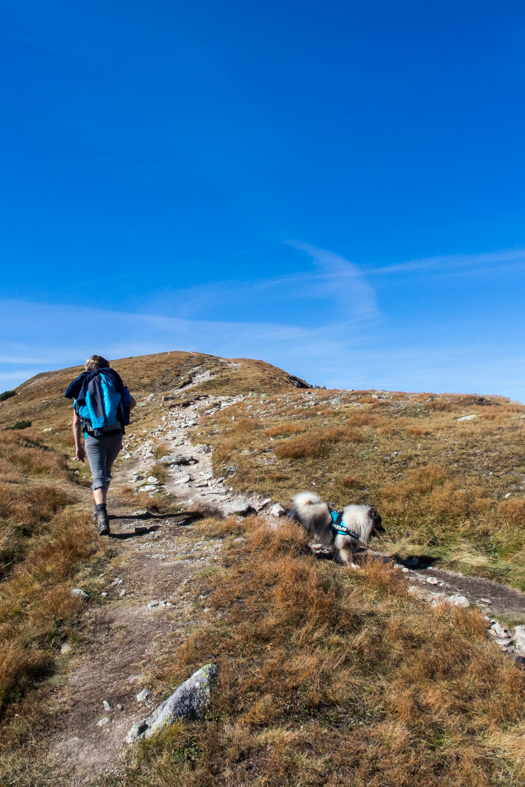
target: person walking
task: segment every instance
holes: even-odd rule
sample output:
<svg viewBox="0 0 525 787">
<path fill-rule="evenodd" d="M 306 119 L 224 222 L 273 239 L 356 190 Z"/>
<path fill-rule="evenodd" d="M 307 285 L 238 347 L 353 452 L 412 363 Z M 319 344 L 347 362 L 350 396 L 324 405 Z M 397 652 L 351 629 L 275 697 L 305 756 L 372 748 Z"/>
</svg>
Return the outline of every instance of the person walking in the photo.
<svg viewBox="0 0 525 787">
<path fill-rule="evenodd" d="M 87 454 L 93 480 L 92 487 L 94 503 L 94 518 L 97 531 L 100 535 L 109 535 L 110 531 L 107 510 L 107 492 L 111 479 L 111 470 L 121 448 L 125 425 L 129 424 L 129 412 L 136 404 L 117 372 L 110 367 L 110 363 L 103 356 L 93 355 L 85 362 L 85 371 L 69 384 L 64 395 L 67 399 L 74 399 L 74 410 L 72 427 L 75 444 L 75 456 L 83 463 Z M 82 429 L 84 433 L 85 450 L 82 445 L 81 438 Z"/>
</svg>

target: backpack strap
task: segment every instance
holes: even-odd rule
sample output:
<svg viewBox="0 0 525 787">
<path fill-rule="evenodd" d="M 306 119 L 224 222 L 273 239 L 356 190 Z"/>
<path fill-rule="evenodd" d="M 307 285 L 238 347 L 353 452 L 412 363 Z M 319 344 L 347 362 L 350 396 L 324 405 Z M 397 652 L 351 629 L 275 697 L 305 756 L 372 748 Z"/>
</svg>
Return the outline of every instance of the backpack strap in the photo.
<svg viewBox="0 0 525 787">
<path fill-rule="evenodd" d="M 344 525 L 342 521 L 343 517 L 343 512 L 338 512 L 330 508 L 329 507 L 329 511 L 332 518 L 332 522 L 330 524 L 330 530 L 337 535 L 341 535 L 348 536 L 355 539 L 359 541 L 360 540 L 360 536 L 352 531 Z"/>
</svg>

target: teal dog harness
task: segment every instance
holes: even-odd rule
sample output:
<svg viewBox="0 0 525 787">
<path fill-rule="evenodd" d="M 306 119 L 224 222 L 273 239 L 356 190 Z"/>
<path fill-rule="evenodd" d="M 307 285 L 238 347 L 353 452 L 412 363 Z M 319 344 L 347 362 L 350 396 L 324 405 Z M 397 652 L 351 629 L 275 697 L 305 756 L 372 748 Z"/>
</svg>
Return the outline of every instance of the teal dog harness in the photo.
<svg viewBox="0 0 525 787">
<path fill-rule="evenodd" d="M 343 512 L 339 512 L 329 509 L 332 520 L 330 527 L 331 530 L 334 534 L 348 536 L 355 539 L 359 541 L 360 540 L 360 536 L 347 528 L 342 522 Z"/>
</svg>

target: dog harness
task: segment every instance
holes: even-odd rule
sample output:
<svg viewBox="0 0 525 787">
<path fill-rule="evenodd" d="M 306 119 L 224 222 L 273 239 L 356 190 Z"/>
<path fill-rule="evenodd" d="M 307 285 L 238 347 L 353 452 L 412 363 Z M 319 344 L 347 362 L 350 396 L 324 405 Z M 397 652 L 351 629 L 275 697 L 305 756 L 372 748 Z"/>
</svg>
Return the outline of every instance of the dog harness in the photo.
<svg viewBox="0 0 525 787">
<path fill-rule="evenodd" d="M 359 541 L 361 537 L 347 528 L 342 522 L 343 512 L 339 512 L 329 509 L 332 519 L 332 523 L 330 524 L 330 528 L 333 533 L 340 535 L 349 536 Z"/>
</svg>

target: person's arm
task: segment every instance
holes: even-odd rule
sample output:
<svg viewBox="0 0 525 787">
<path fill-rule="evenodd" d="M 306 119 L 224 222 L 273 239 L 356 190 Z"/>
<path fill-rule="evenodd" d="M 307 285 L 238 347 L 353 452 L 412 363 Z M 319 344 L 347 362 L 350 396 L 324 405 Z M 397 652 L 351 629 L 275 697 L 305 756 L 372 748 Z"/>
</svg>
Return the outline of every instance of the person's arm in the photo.
<svg viewBox="0 0 525 787">
<path fill-rule="evenodd" d="M 130 393 L 130 397 L 129 408 L 130 410 L 134 408 L 136 405 L 137 404 L 136 401 L 132 395 Z"/>
<path fill-rule="evenodd" d="M 73 417 L 73 421 L 72 425 L 73 435 L 75 443 L 75 456 L 79 461 L 84 462 L 85 456 L 85 451 L 83 446 L 81 442 L 81 422 L 80 418 L 76 412 L 74 412 Z"/>
</svg>

